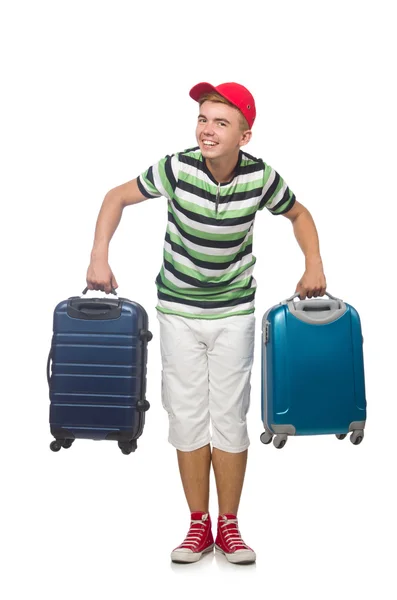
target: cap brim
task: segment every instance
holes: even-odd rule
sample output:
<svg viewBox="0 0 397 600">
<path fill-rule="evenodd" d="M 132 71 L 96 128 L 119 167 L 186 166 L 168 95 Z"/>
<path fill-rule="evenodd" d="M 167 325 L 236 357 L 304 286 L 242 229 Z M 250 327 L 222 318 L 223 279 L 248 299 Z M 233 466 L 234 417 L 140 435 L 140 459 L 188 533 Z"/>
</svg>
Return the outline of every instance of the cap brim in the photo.
<svg viewBox="0 0 397 600">
<path fill-rule="evenodd" d="M 195 101 L 199 101 L 200 98 L 203 94 L 213 92 L 217 92 L 216 88 L 212 85 L 206 82 L 201 82 L 193 87 L 190 91 L 189 93 L 190 97 L 194 99 Z"/>
</svg>

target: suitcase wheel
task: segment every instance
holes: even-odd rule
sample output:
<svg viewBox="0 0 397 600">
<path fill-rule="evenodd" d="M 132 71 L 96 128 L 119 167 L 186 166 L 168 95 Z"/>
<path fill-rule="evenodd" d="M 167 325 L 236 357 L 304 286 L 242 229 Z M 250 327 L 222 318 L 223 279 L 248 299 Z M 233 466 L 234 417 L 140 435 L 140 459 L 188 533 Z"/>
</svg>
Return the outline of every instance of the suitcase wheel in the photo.
<svg viewBox="0 0 397 600">
<path fill-rule="evenodd" d="M 339 440 L 341 440 L 345 439 L 347 434 L 336 434 L 336 438 Z"/>
<path fill-rule="evenodd" d="M 73 443 L 76 440 L 72 439 L 67 439 L 62 442 L 62 446 L 65 450 L 66 449 L 70 448 Z"/>
<path fill-rule="evenodd" d="M 134 452 L 137 448 L 137 442 L 136 440 L 132 440 L 128 442 L 118 442 L 118 445 L 121 450 L 123 454 L 128 455 L 132 452 Z"/>
<path fill-rule="evenodd" d="M 62 447 L 62 443 L 60 441 L 56 440 L 54 441 L 52 441 L 50 445 L 50 449 L 54 452 L 58 452 Z"/>
<path fill-rule="evenodd" d="M 50 449 L 55 452 L 58 452 L 62 447 L 66 449 L 70 448 L 71 446 L 75 440 L 73 439 L 67 439 L 63 440 L 54 440 L 50 445 Z"/>
<path fill-rule="evenodd" d="M 267 431 L 266 431 L 261 434 L 260 439 L 261 442 L 266 445 L 272 442 L 273 436 L 272 434 Z"/>
<path fill-rule="evenodd" d="M 276 447 L 274 448 L 280 449 L 284 447 L 287 441 L 288 437 L 286 434 L 280 434 L 282 435 L 277 435 L 273 440 L 273 445 Z"/>
<path fill-rule="evenodd" d="M 353 431 L 350 437 L 350 441 L 351 441 L 353 445 L 359 445 L 362 441 L 364 437 L 364 431 L 362 430 L 356 430 L 354 431 Z"/>
</svg>

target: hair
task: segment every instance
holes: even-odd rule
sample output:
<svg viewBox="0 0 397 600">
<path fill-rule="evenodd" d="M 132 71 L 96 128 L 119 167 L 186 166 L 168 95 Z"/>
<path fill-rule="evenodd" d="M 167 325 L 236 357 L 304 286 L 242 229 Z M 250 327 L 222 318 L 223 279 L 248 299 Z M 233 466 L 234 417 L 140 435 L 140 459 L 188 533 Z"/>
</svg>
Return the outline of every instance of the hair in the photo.
<svg viewBox="0 0 397 600">
<path fill-rule="evenodd" d="M 209 92 L 200 96 L 199 103 L 200 108 L 205 101 L 218 102 L 229 106 L 235 109 L 239 112 L 240 120 L 240 129 L 242 132 L 250 129 L 247 121 L 243 114 L 235 105 L 230 102 L 225 98 L 219 94 L 215 92 Z"/>
</svg>

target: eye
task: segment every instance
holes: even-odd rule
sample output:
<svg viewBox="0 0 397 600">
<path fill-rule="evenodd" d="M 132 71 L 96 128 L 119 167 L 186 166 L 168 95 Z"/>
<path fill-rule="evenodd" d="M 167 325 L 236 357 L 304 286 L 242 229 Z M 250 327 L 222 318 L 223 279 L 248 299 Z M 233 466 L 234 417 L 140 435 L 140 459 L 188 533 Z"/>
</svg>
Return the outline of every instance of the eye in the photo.
<svg viewBox="0 0 397 600">
<path fill-rule="evenodd" d="M 227 123 L 226 125 L 226 122 L 221 122 L 223 121 L 219 122 L 219 123 L 222 127 L 226 127 Z"/>
<path fill-rule="evenodd" d="M 205 119 L 202 117 L 201 116 L 198 120 L 198 122 L 205 122 Z"/>
</svg>

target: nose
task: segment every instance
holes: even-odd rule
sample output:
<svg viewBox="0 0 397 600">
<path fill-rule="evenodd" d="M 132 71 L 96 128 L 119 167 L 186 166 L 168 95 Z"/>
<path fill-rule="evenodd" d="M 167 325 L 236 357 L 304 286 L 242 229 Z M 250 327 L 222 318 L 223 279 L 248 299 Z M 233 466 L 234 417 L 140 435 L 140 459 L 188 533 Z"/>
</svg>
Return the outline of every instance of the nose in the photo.
<svg viewBox="0 0 397 600">
<path fill-rule="evenodd" d="M 212 126 L 210 121 L 207 121 L 205 124 L 203 129 L 202 132 L 205 135 L 212 136 L 214 135 L 214 131 L 213 126 Z"/>
</svg>

